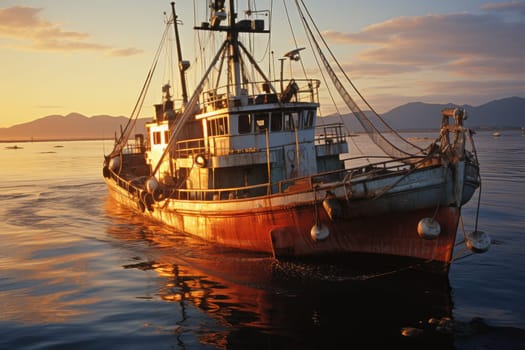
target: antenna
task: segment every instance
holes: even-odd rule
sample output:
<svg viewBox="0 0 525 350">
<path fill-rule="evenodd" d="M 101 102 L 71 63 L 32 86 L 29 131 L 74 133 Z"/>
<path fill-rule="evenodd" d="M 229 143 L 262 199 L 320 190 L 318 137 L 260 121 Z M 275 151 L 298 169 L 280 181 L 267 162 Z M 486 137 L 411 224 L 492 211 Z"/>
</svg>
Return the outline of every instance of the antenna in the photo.
<svg viewBox="0 0 525 350">
<path fill-rule="evenodd" d="M 287 53 L 284 54 L 284 57 L 286 57 L 290 59 L 290 60 L 299 61 L 300 59 L 300 51 L 304 50 L 305 48 L 303 47 L 301 48 L 297 48 L 287 52 Z"/>
</svg>

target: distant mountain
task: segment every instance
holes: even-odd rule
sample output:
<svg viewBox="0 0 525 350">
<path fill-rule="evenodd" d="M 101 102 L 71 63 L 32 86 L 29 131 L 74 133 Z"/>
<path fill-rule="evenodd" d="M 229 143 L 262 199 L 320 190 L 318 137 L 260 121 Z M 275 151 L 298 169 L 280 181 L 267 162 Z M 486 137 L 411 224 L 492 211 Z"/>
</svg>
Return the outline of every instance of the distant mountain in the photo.
<svg viewBox="0 0 525 350">
<path fill-rule="evenodd" d="M 128 118 L 123 116 L 115 117 L 104 115 L 87 117 L 78 113 L 71 113 L 66 116 L 54 115 L 47 116 L 27 123 L 20 124 L 7 128 L 0 128 L 0 141 L 59 140 L 102 139 L 110 139 L 127 124 Z M 466 109 L 468 114 L 466 126 L 474 129 L 481 128 L 493 129 L 514 128 L 525 126 L 525 98 L 517 97 L 511 97 L 492 101 L 477 107 L 466 105 L 458 106 Z M 452 104 L 430 104 L 419 102 L 414 102 L 397 107 L 381 116 L 384 120 L 395 129 L 402 131 L 439 129 L 441 121 L 441 112 L 443 108 L 457 106 Z M 149 119 L 145 118 L 137 120 L 136 133 L 145 133 L 144 123 Z M 348 118 L 347 125 L 350 130 L 362 130 L 354 118 Z M 325 116 L 322 124 L 334 122 L 340 122 L 340 116 Z"/>
<path fill-rule="evenodd" d="M 460 107 L 466 109 L 468 118 L 465 123 L 467 127 L 474 129 L 515 128 L 525 126 L 525 98 L 517 97 L 504 98 L 506 99 L 495 100 L 476 107 L 468 105 L 463 105 L 459 106 L 451 103 L 445 104 L 431 104 L 419 102 L 408 103 L 397 107 L 381 115 L 382 118 L 393 128 L 401 131 L 420 130 L 439 129 L 441 122 L 441 109 L 451 107 Z M 349 126 L 351 130 L 363 130 L 355 121 L 351 121 Z M 340 117 L 328 116 L 325 122 L 338 122 Z M 369 111 L 365 111 L 367 115 L 372 113 Z"/>
<path fill-rule="evenodd" d="M 71 113 L 66 116 L 54 115 L 47 116 L 33 121 L 17 125 L 7 128 L 0 128 L 0 140 L 5 141 L 25 141 L 32 140 L 36 141 L 45 140 L 70 140 L 93 139 L 110 139 L 114 138 L 115 132 L 119 133 L 121 128 L 125 127 L 129 119 L 123 116 L 115 117 L 102 115 L 87 117 L 78 113 Z M 145 133 L 144 124 L 145 120 L 139 120 L 137 123 L 137 133 Z"/>
<path fill-rule="evenodd" d="M 511 128 L 525 126 L 525 98 L 516 97 L 504 98 L 506 99 L 495 100 L 476 107 L 468 105 L 464 105 L 458 106 L 451 103 L 445 104 L 429 104 L 418 102 L 406 104 L 395 108 L 382 115 L 386 122 L 390 124 L 393 128 L 403 130 L 419 130 L 439 128 L 440 124 L 441 110 L 448 107 L 461 107 L 466 109 L 468 118 L 465 123 L 470 128 Z"/>
<path fill-rule="evenodd" d="M 520 127 L 525 126 L 525 99 L 518 97 L 511 97 L 506 99 L 496 100 L 474 108 L 469 114 L 473 117 L 471 124 L 482 127 L 489 127 L 493 126 L 502 128 L 509 127 Z"/>
</svg>

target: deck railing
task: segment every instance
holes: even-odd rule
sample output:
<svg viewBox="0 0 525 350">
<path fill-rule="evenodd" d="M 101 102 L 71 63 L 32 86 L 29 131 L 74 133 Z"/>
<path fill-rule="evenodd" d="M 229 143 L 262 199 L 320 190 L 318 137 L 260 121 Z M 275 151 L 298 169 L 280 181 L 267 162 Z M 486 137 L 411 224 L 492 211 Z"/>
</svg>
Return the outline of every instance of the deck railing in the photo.
<svg viewBox="0 0 525 350">
<path fill-rule="evenodd" d="M 320 84 L 319 80 L 313 79 L 291 79 L 282 81 L 278 80 L 267 82 L 262 81 L 245 83 L 240 96 L 233 96 L 235 89 L 233 85 L 225 85 L 206 91 L 202 94 L 204 97 L 201 103 L 205 110 L 214 110 L 222 108 L 230 107 L 232 102 L 234 106 L 263 104 L 274 102 L 280 102 L 285 103 L 290 101 L 316 103 L 318 100 L 318 88 Z M 273 86 L 275 90 L 271 90 L 270 86 Z"/>
<path fill-rule="evenodd" d="M 212 189 L 178 189 L 172 188 L 163 193 L 170 198 L 180 200 L 196 200 L 201 201 L 224 200 L 232 200 L 245 198 L 249 198 L 282 193 L 290 193 L 302 191 L 314 190 L 315 187 L 343 181 L 351 185 L 353 181 L 360 181 L 364 179 L 378 179 L 393 172 L 401 174 L 408 173 L 417 167 L 417 161 L 428 159 L 424 157 L 412 157 L 407 159 L 407 162 L 401 163 L 397 160 L 393 160 L 374 163 L 364 166 L 355 167 L 350 169 L 337 170 L 314 175 L 291 179 L 282 180 L 275 183 L 266 183 L 254 185 L 230 188 Z M 129 180 L 125 179 L 111 170 L 110 175 L 120 187 L 133 194 L 136 194 L 138 198 L 144 190 L 144 184 L 148 177 L 142 177 Z M 442 166 L 437 164 L 434 166 Z"/>
</svg>

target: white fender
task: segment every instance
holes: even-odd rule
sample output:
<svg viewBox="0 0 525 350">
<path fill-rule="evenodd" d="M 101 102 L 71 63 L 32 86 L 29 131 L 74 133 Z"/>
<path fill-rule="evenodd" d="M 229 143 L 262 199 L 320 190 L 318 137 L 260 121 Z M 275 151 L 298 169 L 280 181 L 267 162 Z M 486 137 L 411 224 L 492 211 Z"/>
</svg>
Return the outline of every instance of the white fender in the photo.
<svg viewBox="0 0 525 350">
<path fill-rule="evenodd" d="M 146 182 L 146 189 L 148 192 L 149 193 L 153 193 L 159 186 L 157 179 L 154 177 L 150 177 Z"/>
<path fill-rule="evenodd" d="M 321 224 L 318 225 L 316 224 L 312 227 L 310 232 L 311 236 L 314 241 L 320 241 L 324 240 L 329 236 L 330 232 L 328 228 L 329 227 L 327 227 L 321 223 Z"/>
<path fill-rule="evenodd" d="M 420 237 L 427 240 L 431 240 L 436 239 L 439 235 L 441 231 L 440 224 L 435 220 L 429 217 L 421 219 L 418 223 L 417 232 Z"/>
<path fill-rule="evenodd" d="M 116 156 L 116 157 L 111 158 L 109 164 L 109 168 L 114 172 L 119 170 L 120 166 L 120 157 Z"/>
<path fill-rule="evenodd" d="M 478 253 L 484 253 L 490 248 L 491 242 L 489 235 L 482 231 L 473 231 L 465 234 L 465 241 L 467 248 L 473 252 Z"/>
</svg>

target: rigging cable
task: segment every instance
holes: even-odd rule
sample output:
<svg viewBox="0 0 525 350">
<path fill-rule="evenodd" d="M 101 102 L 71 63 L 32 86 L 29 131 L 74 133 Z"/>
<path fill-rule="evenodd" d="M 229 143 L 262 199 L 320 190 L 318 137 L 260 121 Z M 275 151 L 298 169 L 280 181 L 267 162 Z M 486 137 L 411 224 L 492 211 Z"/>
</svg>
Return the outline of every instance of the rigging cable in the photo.
<svg viewBox="0 0 525 350">
<path fill-rule="evenodd" d="M 401 150 L 388 141 L 379 131 L 371 121 L 358 106 L 354 100 L 346 90 L 345 88 L 330 65 L 319 44 L 316 40 L 311 29 L 305 18 L 299 5 L 297 3 L 298 10 L 310 36 L 314 44 L 318 54 L 322 62 L 336 89 L 343 100 L 353 113 L 356 118 L 372 140 L 377 145 L 387 154 L 393 157 L 404 157 L 410 154 Z"/>
<path fill-rule="evenodd" d="M 299 2 L 301 2 L 318 36 L 341 72 L 354 90 L 375 115 L 377 119 L 399 139 L 412 148 L 418 153 L 424 151 L 419 147 L 411 143 L 402 137 L 383 120 L 373 109 L 360 93 L 344 71 L 328 46 L 302 0 L 296 0 L 296 5 L 309 34 L 316 45 L 319 54 L 334 84 L 347 105 L 375 143 L 386 153 L 392 156 L 401 156 L 412 155 L 411 153 L 401 149 L 393 144 L 385 138 L 382 134 L 374 125 L 346 91 L 333 70 L 330 66 L 319 45 L 315 39 L 312 31 L 304 15 Z"/>
<path fill-rule="evenodd" d="M 183 126 L 187 121 L 194 111 L 204 86 L 208 79 L 210 73 L 216 64 L 219 58 L 228 47 L 228 40 L 226 40 L 221 47 L 213 59 L 210 65 L 197 86 L 194 91 L 185 108 L 183 113 L 173 126 L 171 131 L 167 145 L 159 159 L 154 169 L 151 173 L 153 177 L 159 170 L 163 160 L 166 155 L 171 149 L 178 137 L 178 135 L 182 129 Z"/>
<path fill-rule="evenodd" d="M 169 31 L 169 25 L 166 26 L 159 45 L 155 54 L 154 59 L 151 66 L 138 98 L 130 117 L 113 150 L 109 156 L 110 158 L 120 154 L 122 150 L 125 146 L 128 140 L 131 133 L 134 128 L 144 101 L 155 70 L 163 47 Z"/>
<path fill-rule="evenodd" d="M 330 88 L 324 72 L 321 68 L 321 64 L 319 62 L 318 58 L 314 53 L 313 57 L 319 69 L 322 79 L 324 83 L 327 88 L 326 90 L 332 102 L 333 106 L 340 121 L 349 135 L 351 134 L 351 128 L 348 127 L 344 121 L 342 114 L 336 102 L 331 89 Z M 353 137 L 350 136 L 350 140 L 359 154 L 364 154 Z M 312 39 L 308 34 L 306 37 L 311 47 L 313 48 Z M 302 21 L 305 32 L 309 32 L 304 21 Z M 367 161 L 370 162 L 370 159 L 367 158 Z M 321 107 L 319 105 L 319 110 Z M 324 124 L 324 119 L 323 122 Z"/>
<path fill-rule="evenodd" d="M 294 32 L 292 24 L 290 18 L 287 6 L 286 7 L 286 2 L 287 1 L 283 0 L 283 3 L 286 14 L 287 19 L 290 27 L 290 31 L 292 35 L 295 46 L 295 48 L 298 48 L 297 40 Z M 299 60 L 303 71 L 303 73 L 305 76 L 306 79 L 307 77 L 306 70 L 304 66 L 304 64 L 302 60 Z"/>
</svg>

